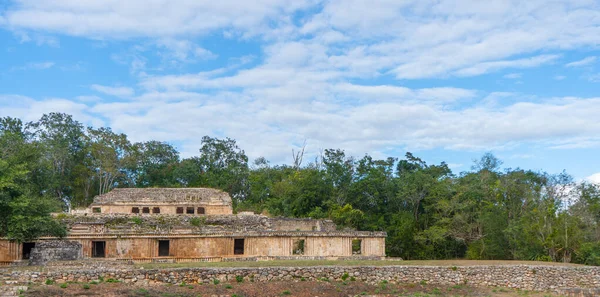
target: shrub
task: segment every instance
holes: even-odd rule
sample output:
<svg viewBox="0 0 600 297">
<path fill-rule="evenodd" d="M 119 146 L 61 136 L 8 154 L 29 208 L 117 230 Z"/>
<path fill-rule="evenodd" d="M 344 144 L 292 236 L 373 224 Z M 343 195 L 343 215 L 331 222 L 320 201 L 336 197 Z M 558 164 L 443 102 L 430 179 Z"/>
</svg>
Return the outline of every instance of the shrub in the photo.
<svg viewBox="0 0 600 297">
<path fill-rule="evenodd" d="M 83 289 L 88 290 L 90 289 L 90 285 L 88 284 L 83 284 Z"/>
<path fill-rule="evenodd" d="M 205 223 L 206 219 L 205 217 L 194 217 L 189 220 L 191 221 L 189 221 L 192 226 L 199 227 Z"/>
<path fill-rule="evenodd" d="M 239 275 L 235 275 L 237 276 L 235 277 L 237 282 L 240 283 L 242 283 L 244 279 L 243 280 L 243 276 Z"/>
<path fill-rule="evenodd" d="M 141 225 L 143 222 L 142 218 L 135 216 L 137 217 L 132 217 L 131 220 L 133 223 L 137 225 Z"/>
<path fill-rule="evenodd" d="M 226 284 L 225 287 L 227 289 L 231 289 L 234 287 L 232 285 L 228 284 Z"/>
<path fill-rule="evenodd" d="M 66 283 L 64 283 L 60 285 L 61 286 L 59 287 L 64 289 L 68 287 L 68 284 Z"/>
<path fill-rule="evenodd" d="M 349 278 L 349 274 L 346 272 L 342 275 L 341 279 L 344 281 L 345 281 Z"/>
<path fill-rule="evenodd" d="M 353 276 L 351 276 L 350 279 L 350 281 L 356 281 L 356 278 Z"/>
<path fill-rule="evenodd" d="M 116 279 L 112 278 L 110 278 L 105 281 L 108 283 L 119 283 L 120 281 Z"/>
<path fill-rule="evenodd" d="M 56 282 L 55 281 L 51 279 L 47 279 L 45 282 L 46 285 L 52 285 Z"/>
<path fill-rule="evenodd" d="M 213 279 L 213 283 L 214 285 L 218 285 L 220 282 L 221 281 L 217 279 Z"/>
<path fill-rule="evenodd" d="M 282 292 L 282 295 L 291 295 L 291 292 L 288 290 L 286 290 Z"/>
</svg>

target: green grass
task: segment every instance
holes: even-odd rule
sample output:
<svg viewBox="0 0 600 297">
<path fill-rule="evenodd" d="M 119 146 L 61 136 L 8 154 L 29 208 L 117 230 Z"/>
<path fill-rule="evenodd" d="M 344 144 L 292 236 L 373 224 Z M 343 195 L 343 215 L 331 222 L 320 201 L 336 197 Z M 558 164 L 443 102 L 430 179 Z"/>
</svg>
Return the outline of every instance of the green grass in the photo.
<svg viewBox="0 0 600 297">
<path fill-rule="evenodd" d="M 397 261 L 375 260 L 348 260 L 344 261 L 340 260 L 281 260 L 248 262 L 201 262 L 179 263 L 152 263 L 136 264 L 137 267 L 143 267 L 147 269 L 174 268 L 205 267 L 298 267 L 321 266 L 447 266 L 451 269 L 454 270 L 461 266 L 492 265 L 527 265 L 550 266 L 584 266 L 576 264 L 549 262 L 527 261 L 468 260 L 462 260 L 419 260 Z"/>
</svg>

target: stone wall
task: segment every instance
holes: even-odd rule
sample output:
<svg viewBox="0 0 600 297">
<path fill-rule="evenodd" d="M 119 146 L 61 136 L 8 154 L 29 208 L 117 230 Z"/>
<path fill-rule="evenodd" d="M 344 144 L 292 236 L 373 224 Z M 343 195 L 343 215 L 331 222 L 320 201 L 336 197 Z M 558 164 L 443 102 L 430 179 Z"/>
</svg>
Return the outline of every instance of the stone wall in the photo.
<svg viewBox="0 0 600 297">
<path fill-rule="evenodd" d="M 54 240 L 52 241 L 45 241 L 36 243 L 35 247 L 32 249 L 30 259 L 30 265 L 37 265 L 35 266 L 44 265 L 51 261 L 64 261 L 77 260 L 82 258 L 82 245 L 77 242 L 62 240 Z"/>
<path fill-rule="evenodd" d="M 324 267 L 275 267 L 253 268 L 188 268 L 136 269 L 132 267 L 113 269 L 103 267 L 72 270 L 65 269 L 58 271 L 45 272 L 0 270 L 0 276 L 5 282 L 20 283 L 44 283 L 48 278 L 60 283 L 70 281 L 86 282 L 102 278 L 106 280 L 110 278 L 127 283 L 136 283 L 142 285 L 148 285 L 158 283 L 210 283 L 215 279 L 222 281 L 235 281 L 236 276 L 241 276 L 247 281 L 261 282 L 274 281 L 324 280 L 341 281 L 346 274 L 346 281 L 362 281 L 375 284 L 385 281 L 393 283 L 421 283 L 447 285 L 464 284 L 475 286 L 492 286 L 517 288 L 526 290 L 564 292 L 572 288 L 581 288 L 596 289 L 600 288 L 600 267 L 507 265 L 487 266 L 461 266 L 457 267 L 439 266 L 420 266 L 344 267 L 340 266 Z"/>
</svg>

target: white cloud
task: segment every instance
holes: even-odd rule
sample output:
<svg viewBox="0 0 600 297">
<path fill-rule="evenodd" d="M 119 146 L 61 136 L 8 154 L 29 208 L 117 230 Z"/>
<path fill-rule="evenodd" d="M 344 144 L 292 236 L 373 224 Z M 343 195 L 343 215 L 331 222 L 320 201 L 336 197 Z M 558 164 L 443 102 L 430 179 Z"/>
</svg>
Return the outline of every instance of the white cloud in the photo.
<svg viewBox="0 0 600 297">
<path fill-rule="evenodd" d="M 507 74 L 503 76 L 503 78 L 512 79 L 518 79 L 522 77 L 522 73 L 509 73 L 511 74 Z"/>
<path fill-rule="evenodd" d="M 557 75 L 553 77 L 555 80 L 564 80 L 566 77 L 567 76 L 561 75 Z"/>
<path fill-rule="evenodd" d="M 375 77 L 392 73 L 399 79 L 416 79 L 456 75 L 467 76 L 478 75 L 507 68 L 530 68 L 552 62 L 557 56 L 548 53 L 583 47 L 594 48 L 600 41 L 600 12 L 593 1 L 555 0 L 551 6 L 545 0 L 517 1 L 487 1 L 483 4 L 465 0 L 455 1 L 414 0 L 400 1 L 379 0 L 370 2 L 333 0 L 325 2 L 314 0 L 261 0 L 253 2 L 228 0 L 211 3 L 199 1 L 133 0 L 124 2 L 115 0 L 86 1 L 54 0 L 50 1 L 20 0 L 2 14 L 6 27 L 16 32 L 48 34 L 56 33 L 105 40 L 129 38 L 148 38 L 166 50 L 165 58 L 178 62 L 214 58 L 218 54 L 191 42 L 212 34 L 245 41 L 252 38 L 262 41 L 269 64 L 283 63 L 290 67 L 308 66 L 312 69 L 345 72 L 344 77 Z M 141 72 L 147 61 L 136 55 L 134 73 Z"/>
<path fill-rule="evenodd" d="M 314 91 L 306 89 L 288 98 L 282 98 L 278 92 L 294 90 L 294 85 L 283 84 L 282 86 L 244 87 L 243 93 L 219 90 L 209 95 L 190 91 L 149 91 L 125 101 L 85 100 L 94 98 L 79 98 L 75 101 L 56 99 L 39 101 L 24 97 L 12 97 L 5 100 L 18 103 L 3 103 L 2 113 L 31 119 L 52 110 L 72 113 L 83 121 L 95 121 L 126 133 L 135 141 L 155 139 L 178 143 L 185 156 L 197 154 L 202 136 L 232 137 L 237 140 L 252 158 L 264 156 L 276 163 L 289 161 L 290 148 L 301 145 L 304 139 L 308 140 L 308 154 L 315 154 L 319 148 L 343 148 L 353 155 L 385 151 L 392 147 L 401 147 L 411 151 L 438 148 L 457 150 L 487 151 L 494 148 L 509 149 L 517 144 L 535 144 L 540 147 L 577 146 L 600 147 L 600 139 L 596 138 L 600 125 L 596 119 L 600 108 L 600 98 L 565 98 L 539 99 L 534 102 L 518 102 L 491 108 L 467 101 L 459 106 L 451 108 L 439 104 L 440 100 L 464 100 L 474 95 L 468 90 L 454 90 L 462 96 L 447 96 L 447 90 L 427 89 L 393 88 L 389 86 L 371 86 L 339 85 Z M 379 100 L 372 94 L 389 94 L 390 100 Z M 424 99 L 437 92 L 441 95 L 435 100 Z"/>
<path fill-rule="evenodd" d="M 571 62 L 565 65 L 565 67 L 578 67 L 590 65 L 594 63 L 597 59 L 597 57 L 595 56 L 591 56 L 577 61 Z"/>
<path fill-rule="evenodd" d="M 588 180 L 589 181 L 600 185 L 600 173 L 596 173 L 586 178 L 586 180 Z"/>
<path fill-rule="evenodd" d="M 472 76 L 479 75 L 495 71 L 506 68 L 530 68 L 539 66 L 543 64 L 549 63 L 555 60 L 560 56 L 557 55 L 542 55 L 523 59 L 514 60 L 496 61 L 479 63 L 479 64 L 458 70 L 456 74 L 460 76 Z"/>
<path fill-rule="evenodd" d="M 117 97 L 129 97 L 133 95 L 135 91 L 131 88 L 127 87 L 116 87 L 106 86 L 95 84 L 94 84 L 89 87 L 94 90 L 98 92 Z"/>
<path fill-rule="evenodd" d="M 86 1 L 55 0 L 51 1 L 21 0 L 3 14 L 8 27 L 15 28 L 63 33 L 71 35 L 99 38 L 118 38 L 148 36 L 159 36 L 163 37 L 184 35 L 205 34 L 217 29 L 229 28 L 247 34 L 255 34 L 268 27 L 270 22 L 280 22 L 284 20 L 281 16 L 305 7 L 312 1 L 281 0 L 262 0 L 251 2 L 243 2 L 231 0 L 223 0 L 218 2 L 188 1 L 173 2 L 168 0 L 156 0 L 149 2 L 145 0 L 131 0 L 124 2 L 116 0 Z"/>
</svg>

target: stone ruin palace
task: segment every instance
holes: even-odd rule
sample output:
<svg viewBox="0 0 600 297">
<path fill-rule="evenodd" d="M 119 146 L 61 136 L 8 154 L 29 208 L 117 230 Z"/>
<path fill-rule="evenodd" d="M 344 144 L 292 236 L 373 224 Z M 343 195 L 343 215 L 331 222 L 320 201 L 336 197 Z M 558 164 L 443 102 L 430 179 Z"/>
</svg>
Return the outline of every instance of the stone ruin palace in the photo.
<svg viewBox="0 0 600 297">
<path fill-rule="evenodd" d="M 63 241 L 80 248 L 70 252 L 76 258 L 107 258 L 115 260 L 169 262 L 239 260 L 254 258 L 259 259 L 286 259 L 295 258 L 312 259 L 354 257 L 385 257 L 385 232 L 354 231 L 338 230 L 332 221 L 300 218 L 272 218 L 245 212 L 233 214 L 231 197 L 223 191 L 206 188 L 118 188 L 96 197 L 88 209 L 74 210 L 69 214 L 57 214 L 56 218 L 65 222 L 68 227 L 68 235 Z M 40 253 L 39 249 L 55 246 L 56 238 L 41 238 L 35 242 L 15 242 L 0 238 L 0 262 L 5 264 L 27 260 L 32 256 Z"/>
</svg>

